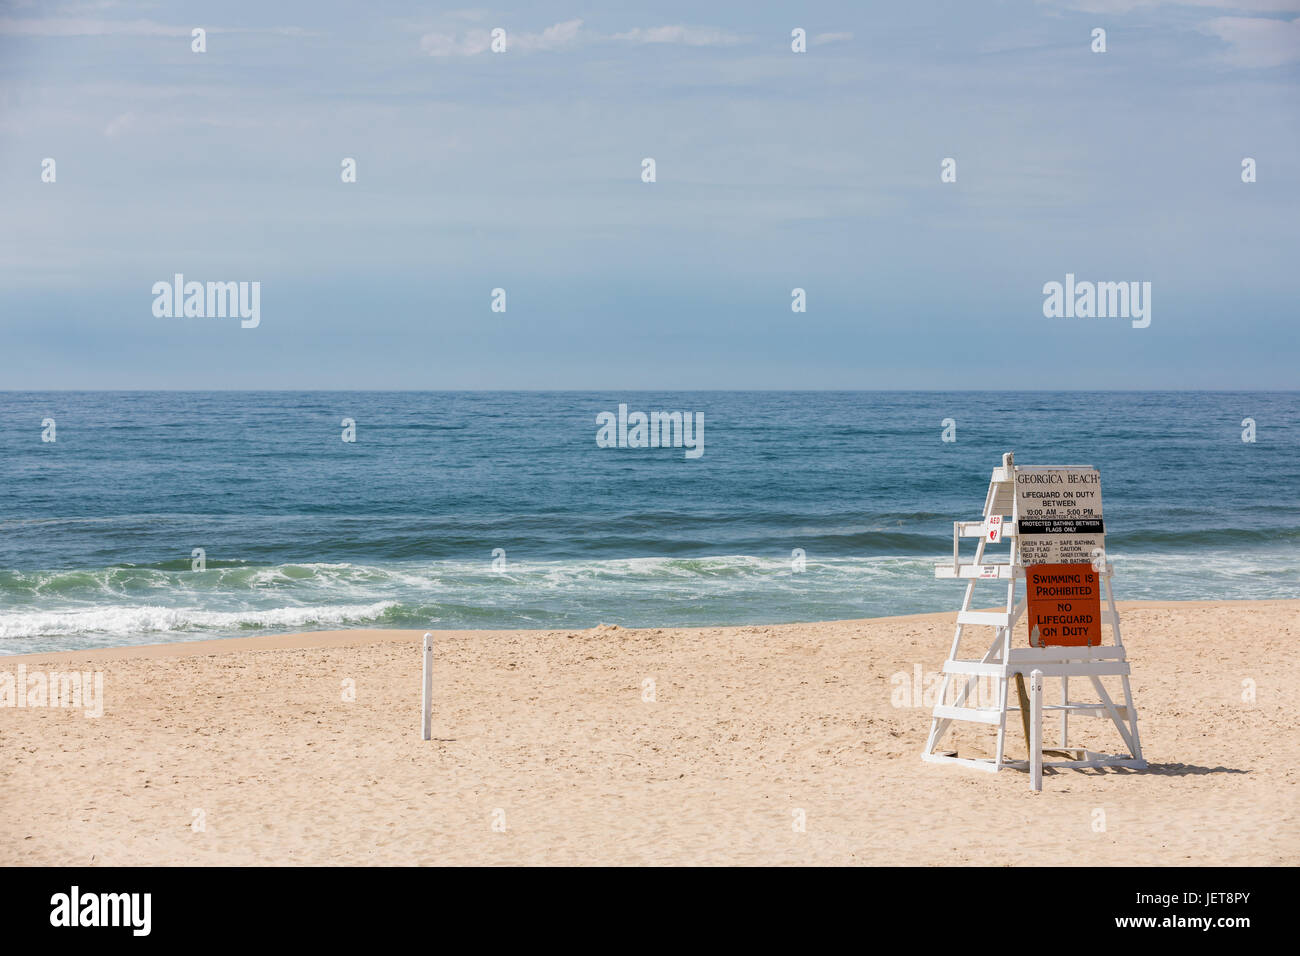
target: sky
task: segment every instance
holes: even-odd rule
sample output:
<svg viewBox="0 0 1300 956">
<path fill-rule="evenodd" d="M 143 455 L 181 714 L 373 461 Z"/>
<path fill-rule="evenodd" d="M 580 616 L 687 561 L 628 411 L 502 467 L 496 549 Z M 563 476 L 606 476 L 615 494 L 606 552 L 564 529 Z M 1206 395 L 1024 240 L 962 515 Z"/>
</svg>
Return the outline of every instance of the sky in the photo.
<svg viewBox="0 0 1300 956">
<path fill-rule="evenodd" d="M 0 2 L 0 389 L 194 388 L 449 389 L 1296 389 L 1300 235 L 1300 0 L 827 3 L 595 3 L 536 0 L 508 7 L 375 3 Z M 1045 317 L 1043 286 L 1070 273 L 1080 281 L 1151 282 L 1151 320 Z M 260 320 L 155 316 L 153 286 L 180 273 L 189 281 L 260 282 Z M 1242 182 L 1243 158 L 1256 160 L 1256 182 Z M 806 312 L 792 312 L 792 289 L 805 289 Z M 940 181 L 945 158 L 956 160 L 956 182 Z M 642 159 L 654 158 L 656 182 L 642 182 Z M 356 182 L 342 182 L 343 159 L 356 160 Z M 505 53 L 490 50 L 493 29 L 505 30 Z M 794 29 L 806 32 L 806 52 L 791 51 Z M 192 50 L 194 28 L 205 30 L 206 51 Z M 496 288 L 505 289 L 505 312 L 491 310 Z M 44 160 L 55 160 L 55 182 L 42 181 Z M 1096 28 L 1105 30 L 1106 52 L 1093 52 Z"/>
</svg>

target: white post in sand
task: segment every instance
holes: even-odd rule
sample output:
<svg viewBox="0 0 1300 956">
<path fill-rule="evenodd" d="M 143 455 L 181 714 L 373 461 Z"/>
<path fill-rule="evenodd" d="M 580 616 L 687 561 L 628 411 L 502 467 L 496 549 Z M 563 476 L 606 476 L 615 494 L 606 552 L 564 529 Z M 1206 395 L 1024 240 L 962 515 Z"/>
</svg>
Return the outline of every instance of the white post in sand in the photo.
<svg viewBox="0 0 1300 956">
<path fill-rule="evenodd" d="M 423 639 L 423 681 L 422 704 L 422 740 L 431 740 L 432 658 L 433 645 L 431 633 L 425 633 Z"/>
<path fill-rule="evenodd" d="M 1031 729 L 1030 754 L 1031 790 L 1040 793 L 1042 789 L 1042 703 L 1043 675 L 1041 670 L 1035 669 L 1030 674 Z"/>
</svg>

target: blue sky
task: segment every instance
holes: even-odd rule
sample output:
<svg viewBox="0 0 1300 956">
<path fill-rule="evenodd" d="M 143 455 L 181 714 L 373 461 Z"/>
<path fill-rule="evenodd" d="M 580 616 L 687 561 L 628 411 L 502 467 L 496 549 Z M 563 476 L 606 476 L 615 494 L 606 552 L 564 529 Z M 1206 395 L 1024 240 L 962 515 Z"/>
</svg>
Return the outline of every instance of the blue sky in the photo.
<svg viewBox="0 0 1300 956">
<path fill-rule="evenodd" d="M 975 3 L 553 3 L 441 10 L 387 3 L 0 3 L 0 388 L 1296 388 L 1299 360 L 1296 272 L 1300 246 L 1300 0 L 1159 3 L 1134 0 Z M 1085 280 L 1152 282 L 1152 325 L 1134 330 L 1125 319 L 1045 319 L 1042 286 L 1070 272 Z M 179 272 L 194 280 L 262 282 L 262 323 L 154 317 L 151 286 Z M 484 50 L 491 28 L 507 30 L 507 53 Z M 358 160 L 358 183 L 340 182 L 342 158 Z M 790 312 L 791 288 L 807 289 L 808 312 Z M 1258 183 L 1240 182 L 1245 156 L 1258 160 Z M 957 183 L 939 182 L 944 157 L 957 159 Z M 792 28 L 807 30 L 808 52 L 790 52 Z M 1107 53 L 1090 51 L 1092 28 L 1107 29 Z M 207 53 L 191 52 L 192 28 L 207 29 Z M 657 183 L 641 183 L 641 159 L 656 159 Z M 506 313 L 489 311 L 494 287 L 507 289 Z M 56 159 L 57 183 L 41 183 L 43 158 Z"/>
</svg>

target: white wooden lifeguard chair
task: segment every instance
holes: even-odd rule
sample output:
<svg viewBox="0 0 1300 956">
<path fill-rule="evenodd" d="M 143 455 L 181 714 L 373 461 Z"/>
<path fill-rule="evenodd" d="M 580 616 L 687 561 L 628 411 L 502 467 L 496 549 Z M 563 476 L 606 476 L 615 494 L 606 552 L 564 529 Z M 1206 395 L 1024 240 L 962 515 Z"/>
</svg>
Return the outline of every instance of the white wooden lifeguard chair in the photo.
<svg viewBox="0 0 1300 956">
<path fill-rule="evenodd" d="M 1049 468 L 1018 468 L 1009 452 L 992 474 L 981 521 L 954 522 L 953 559 L 936 567 L 936 578 L 966 580 L 965 596 L 957 616 L 956 630 L 936 701 L 923 759 L 930 762 L 954 764 L 994 772 L 1005 767 L 1032 771 L 1038 784 L 1042 766 L 1062 768 L 1123 767 L 1145 769 L 1119 620 L 1111 587 L 1112 565 L 1105 560 L 1104 548 L 1089 562 L 1105 591 L 1101 622 L 1109 625 L 1113 643 L 1100 646 L 1013 646 L 1015 625 L 1025 611 L 1027 598 L 1017 599 L 1018 584 L 1027 579 L 1020 553 L 1020 511 L 1016 489 L 1017 474 L 1052 471 L 1096 473 L 1092 466 L 1065 466 Z M 1109 718 L 1129 752 L 1118 756 L 1069 745 L 1070 717 Z M 955 720 L 997 726 L 995 752 L 992 757 L 963 756 L 939 749 Z M 1033 733 L 1024 710 L 1023 679 L 1031 676 L 1037 692 L 1043 678 L 1060 678 L 1060 704 L 1044 704 L 1038 692 L 1033 695 L 1044 713 L 1036 713 Z M 1005 757 L 1007 712 L 1022 712 L 1030 760 L 1013 760 Z M 1041 738 L 1041 718 L 1056 713 L 1060 719 L 1060 745 L 1049 753 L 1066 758 L 1043 763 L 1030 741 Z M 977 584 L 983 581 L 1005 583 L 1005 606 L 997 611 L 971 610 Z M 979 659 L 961 657 L 961 641 L 971 627 L 992 627 L 995 636 Z M 1071 701 L 1070 677 L 1084 678 L 1099 699 L 1091 701 Z M 971 562 L 960 560 L 960 539 L 980 538 Z M 991 689 L 984 697 L 992 706 L 972 706 L 970 696 L 980 686 Z M 1009 543 L 1008 557 L 986 555 L 989 544 Z M 1016 679 L 1021 707 L 1008 704 L 1008 684 Z M 1119 679 L 1118 701 L 1109 694 L 1102 678 Z"/>
</svg>

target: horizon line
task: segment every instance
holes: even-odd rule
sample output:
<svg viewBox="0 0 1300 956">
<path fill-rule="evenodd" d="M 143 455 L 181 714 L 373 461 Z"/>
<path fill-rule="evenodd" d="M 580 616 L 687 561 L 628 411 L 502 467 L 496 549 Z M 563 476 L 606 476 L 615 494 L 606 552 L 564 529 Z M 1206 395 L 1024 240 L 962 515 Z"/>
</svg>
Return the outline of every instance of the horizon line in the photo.
<svg viewBox="0 0 1300 956">
<path fill-rule="evenodd" d="M 310 387 L 306 388 L 146 388 L 0 389 L 0 394 L 49 393 L 74 394 L 101 393 L 166 393 L 189 394 L 220 393 L 267 393 L 326 392 L 444 394 L 482 393 L 554 394 L 573 393 L 588 394 L 654 392 L 675 393 L 700 392 L 731 393 L 751 393 L 755 392 L 828 394 L 841 393 L 1024 393 L 1049 394 L 1077 393 L 1152 394 L 1194 393 L 1275 393 L 1279 394 L 1300 393 L 1300 388 L 1162 388 L 1142 389 L 1082 388 L 814 388 L 682 388 L 463 388 L 441 389 L 401 388 L 340 388 Z"/>
</svg>

